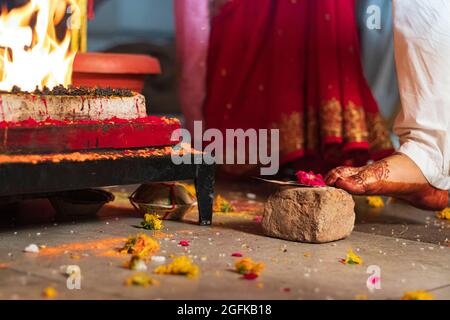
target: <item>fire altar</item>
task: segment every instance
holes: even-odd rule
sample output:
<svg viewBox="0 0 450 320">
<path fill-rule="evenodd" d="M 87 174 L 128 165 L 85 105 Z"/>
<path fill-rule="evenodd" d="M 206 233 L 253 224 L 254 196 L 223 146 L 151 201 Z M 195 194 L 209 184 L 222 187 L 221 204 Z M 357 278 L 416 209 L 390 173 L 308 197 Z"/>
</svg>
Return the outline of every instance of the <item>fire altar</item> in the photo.
<svg viewBox="0 0 450 320">
<path fill-rule="evenodd" d="M 116 185 L 137 184 L 158 181 L 194 180 L 197 193 L 200 225 L 210 225 L 212 220 L 212 205 L 214 181 L 214 165 L 200 164 L 189 164 L 175 165 L 170 156 L 177 141 L 170 140 L 172 132 L 180 127 L 178 119 L 149 116 L 146 111 L 145 98 L 140 94 L 127 89 L 70 87 L 73 62 L 76 55 L 71 49 L 71 31 L 67 30 L 63 41 L 56 37 L 55 24 L 63 20 L 66 4 L 74 5 L 74 1 L 37 0 L 0 15 L 0 197 L 26 198 L 38 195 L 47 197 L 57 192 Z M 180 152 L 188 153 L 193 158 L 202 155 L 197 151 L 184 147 Z M 160 73 L 160 67 L 158 62 L 156 67 L 147 73 Z"/>
</svg>

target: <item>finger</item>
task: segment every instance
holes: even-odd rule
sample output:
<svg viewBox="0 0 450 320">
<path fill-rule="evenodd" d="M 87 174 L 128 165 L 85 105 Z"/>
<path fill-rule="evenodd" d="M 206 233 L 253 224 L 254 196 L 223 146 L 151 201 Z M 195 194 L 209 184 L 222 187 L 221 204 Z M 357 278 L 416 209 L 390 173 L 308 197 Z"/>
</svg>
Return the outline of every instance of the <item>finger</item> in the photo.
<svg viewBox="0 0 450 320">
<path fill-rule="evenodd" d="M 359 195 L 364 194 L 366 190 L 364 184 L 360 183 L 361 180 L 356 176 L 351 176 L 344 178 L 340 178 L 335 182 L 335 186 L 344 190 L 352 194 Z"/>
<path fill-rule="evenodd" d="M 326 176 L 324 180 L 325 180 L 326 184 L 330 186 L 334 186 L 336 182 L 341 176 L 338 170 L 334 169 L 336 170 L 333 170 L 329 173 Z"/>
<path fill-rule="evenodd" d="M 345 178 L 354 175 L 358 173 L 358 168 L 350 167 L 339 167 L 329 172 L 325 178 L 325 181 L 328 185 L 333 186 L 339 178 Z"/>
</svg>

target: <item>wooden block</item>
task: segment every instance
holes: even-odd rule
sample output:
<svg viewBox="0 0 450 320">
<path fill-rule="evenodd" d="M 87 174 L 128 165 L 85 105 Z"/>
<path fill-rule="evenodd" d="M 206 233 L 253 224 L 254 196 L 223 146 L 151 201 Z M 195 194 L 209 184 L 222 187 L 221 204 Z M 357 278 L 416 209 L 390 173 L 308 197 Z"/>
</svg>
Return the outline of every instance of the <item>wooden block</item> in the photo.
<svg viewBox="0 0 450 320">
<path fill-rule="evenodd" d="M 115 117 L 123 119 L 130 119 L 146 117 L 147 116 L 144 96 L 134 92 L 132 97 L 127 97 L 111 96 L 109 97 L 85 96 L 53 95 L 35 95 L 31 93 L 20 93 L 16 94 L 0 93 L 0 121 L 17 122 L 24 121 L 30 118 L 39 121 L 43 121 L 49 118 L 56 120 L 105 120 Z"/>
<path fill-rule="evenodd" d="M 162 118 L 151 116 L 132 120 L 127 120 L 114 118 L 109 120 L 96 121 L 90 120 L 81 120 L 72 122 L 49 120 L 42 122 L 37 122 L 30 120 L 17 123 L 5 122 L 0 122 L 0 153 L 13 154 L 49 153 L 99 149 L 122 149 L 154 147 L 174 145 L 178 143 L 170 140 L 173 131 L 181 127 L 178 119 Z"/>
</svg>

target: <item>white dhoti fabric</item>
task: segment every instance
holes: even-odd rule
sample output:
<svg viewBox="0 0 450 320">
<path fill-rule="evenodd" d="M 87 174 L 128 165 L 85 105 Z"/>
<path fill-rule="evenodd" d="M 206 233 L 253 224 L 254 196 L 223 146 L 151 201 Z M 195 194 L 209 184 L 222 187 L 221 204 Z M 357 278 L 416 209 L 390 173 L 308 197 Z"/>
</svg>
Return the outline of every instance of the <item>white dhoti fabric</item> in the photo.
<svg viewBox="0 0 450 320">
<path fill-rule="evenodd" d="M 445 190 L 450 190 L 450 0 L 394 0 L 394 35 L 396 60 L 400 92 L 402 103 L 402 109 L 396 120 L 394 131 L 400 138 L 401 145 L 399 152 L 405 154 L 417 164 L 431 185 L 437 188 Z"/>
</svg>

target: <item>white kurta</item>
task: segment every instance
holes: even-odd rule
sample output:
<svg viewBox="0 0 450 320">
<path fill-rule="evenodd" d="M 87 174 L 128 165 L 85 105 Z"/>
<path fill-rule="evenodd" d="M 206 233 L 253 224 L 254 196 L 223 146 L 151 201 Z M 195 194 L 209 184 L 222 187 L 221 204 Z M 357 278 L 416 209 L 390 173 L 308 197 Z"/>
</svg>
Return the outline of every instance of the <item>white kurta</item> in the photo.
<svg viewBox="0 0 450 320">
<path fill-rule="evenodd" d="M 403 107 L 396 121 L 394 131 L 400 138 L 401 146 L 399 151 L 413 160 L 420 168 L 430 184 L 440 189 L 449 190 L 450 186 L 450 0 L 394 0 L 394 23 L 395 51 L 400 93 Z"/>
</svg>

